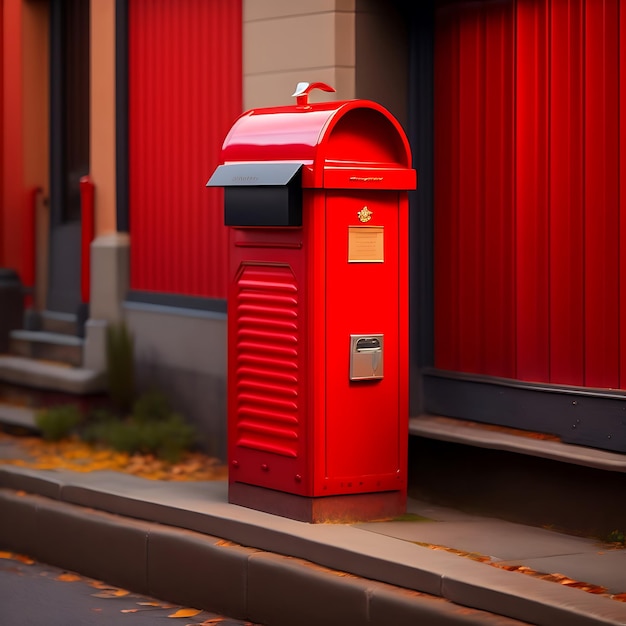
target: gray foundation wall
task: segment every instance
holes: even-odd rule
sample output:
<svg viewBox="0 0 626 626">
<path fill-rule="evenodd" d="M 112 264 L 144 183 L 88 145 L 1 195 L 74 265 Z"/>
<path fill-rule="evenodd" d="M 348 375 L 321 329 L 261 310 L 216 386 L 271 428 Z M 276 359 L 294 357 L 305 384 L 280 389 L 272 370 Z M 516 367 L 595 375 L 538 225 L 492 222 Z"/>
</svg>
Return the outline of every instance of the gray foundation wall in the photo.
<svg viewBox="0 0 626 626">
<path fill-rule="evenodd" d="M 226 460 L 226 375 L 227 355 L 226 314 L 126 301 L 123 306 L 125 320 L 134 337 L 136 370 L 138 391 L 156 388 L 164 392 L 176 410 L 185 416 L 197 429 L 200 439 L 199 444 L 205 452 Z"/>
</svg>

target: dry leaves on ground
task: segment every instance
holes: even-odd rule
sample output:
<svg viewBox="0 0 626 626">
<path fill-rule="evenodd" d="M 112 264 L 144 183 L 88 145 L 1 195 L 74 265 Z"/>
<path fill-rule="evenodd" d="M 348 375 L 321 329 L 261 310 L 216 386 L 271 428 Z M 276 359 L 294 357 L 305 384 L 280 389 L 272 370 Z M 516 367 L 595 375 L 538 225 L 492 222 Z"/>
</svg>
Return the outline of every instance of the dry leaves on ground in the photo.
<svg viewBox="0 0 626 626">
<path fill-rule="evenodd" d="M 17 437 L 0 432 L 0 441 L 10 441 L 22 450 L 22 458 L 12 458 L 0 459 L 0 463 L 45 470 L 63 469 L 79 472 L 88 472 L 102 470 L 119 471 L 154 480 L 185 481 L 220 480 L 227 478 L 227 468 L 217 459 L 198 452 L 190 452 L 184 455 L 180 462 L 169 463 L 150 455 L 135 454 L 131 455 L 108 449 L 98 448 L 76 439 L 70 439 L 57 442 L 47 442 L 37 437 Z"/>
<path fill-rule="evenodd" d="M 491 558 L 487 556 L 477 553 L 464 551 L 439 545 L 420 542 L 415 542 L 419 546 L 426 547 L 432 550 L 440 550 L 452 553 L 473 560 L 486 563 L 491 564 Z"/>
<path fill-rule="evenodd" d="M 27 565 L 31 565 L 35 563 L 35 561 L 29 557 L 22 555 L 16 554 L 12 552 L 4 551 L 0 551 L 0 559 L 15 560 Z"/>
<path fill-rule="evenodd" d="M 546 573 L 538 571 L 526 566 L 505 564 L 495 561 L 493 561 L 491 557 L 472 552 L 468 552 L 440 545 L 421 542 L 414 542 L 418 545 L 434 550 L 440 550 L 448 552 L 493 566 L 507 571 L 520 573 L 532 576 L 546 581 L 553 582 L 594 594 L 605 596 L 617 601 L 626 602 L 626 593 L 613 594 L 609 593 L 607 588 L 597 585 L 572 579 L 562 574 L 556 573 Z"/>
<path fill-rule="evenodd" d="M 168 615 L 168 618 L 177 618 L 190 617 L 194 617 L 200 613 L 201 613 L 201 610 L 188 608 L 184 608 L 176 611 L 175 613 Z"/>
</svg>

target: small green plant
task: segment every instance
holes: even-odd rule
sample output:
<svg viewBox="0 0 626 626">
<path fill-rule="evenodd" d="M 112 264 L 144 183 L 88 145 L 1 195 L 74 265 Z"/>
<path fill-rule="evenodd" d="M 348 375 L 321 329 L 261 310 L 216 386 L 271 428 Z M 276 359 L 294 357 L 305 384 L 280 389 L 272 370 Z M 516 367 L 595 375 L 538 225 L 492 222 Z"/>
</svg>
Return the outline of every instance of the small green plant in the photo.
<svg viewBox="0 0 626 626">
<path fill-rule="evenodd" d="M 112 420 L 94 424 L 88 429 L 87 437 L 91 442 L 104 444 L 120 452 L 151 454 L 167 461 L 174 462 L 178 461 L 184 452 L 192 446 L 195 440 L 195 431 L 180 415 L 173 413 L 161 421 L 142 421 L 132 417 L 125 420 Z"/>
<path fill-rule="evenodd" d="M 614 530 L 609 533 L 608 540 L 609 543 L 613 543 L 626 544 L 626 536 L 624 531 L 618 530 Z"/>
<path fill-rule="evenodd" d="M 151 424 L 147 434 L 147 440 L 143 440 L 154 452 L 158 457 L 171 462 L 179 460 L 183 453 L 193 445 L 196 436 L 193 428 L 179 414 L 173 413 L 164 420 Z"/>
<path fill-rule="evenodd" d="M 196 435 L 194 428 L 185 421 L 182 416 L 173 411 L 167 398 L 159 390 L 153 390 L 140 395 L 133 405 L 133 413 L 125 418 L 121 418 L 113 413 L 103 410 L 94 411 L 90 416 L 89 422 L 83 430 L 81 436 L 87 442 L 104 445 L 121 452 L 152 454 L 166 461 L 175 462 L 195 443 Z"/>
<path fill-rule="evenodd" d="M 106 409 L 98 408 L 89 413 L 83 427 L 80 431 L 80 437 L 85 443 L 96 444 L 103 440 L 102 431 L 107 429 L 108 424 L 121 421 L 119 416 L 112 412 Z"/>
<path fill-rule="evenodd" d="M 116 324 L 112 324 L 107 327 L 106 340 L 107 376 L 109 394 L 112 402 L 116 409 L 123 413 L 129 410 L 132 404 L 135 394 L 134 355 L 134 343 L 133 338 L 125 323 L 121 322 Z"/>
<path fill-rule="evenodd" d="M 172 413 L 172 408 L 168 399 L 162 392 L 156 389 L 152 389 L 139 396 L 134 403 L 132 409 L 132 417 L 141 422 L 160 421 L 167 419 Z"/>
<path fill-rule="evenodd" d="M 48 441 L 58 441 L 69 436 L 77 427 L 81 421 L 82 417 L 80 410 L 75 405 L 59 405 L 61 406 L 51 407 L 37 412 L 35 417 L 36 425 L 40 430 L 44 439 Z"/>
</svg>

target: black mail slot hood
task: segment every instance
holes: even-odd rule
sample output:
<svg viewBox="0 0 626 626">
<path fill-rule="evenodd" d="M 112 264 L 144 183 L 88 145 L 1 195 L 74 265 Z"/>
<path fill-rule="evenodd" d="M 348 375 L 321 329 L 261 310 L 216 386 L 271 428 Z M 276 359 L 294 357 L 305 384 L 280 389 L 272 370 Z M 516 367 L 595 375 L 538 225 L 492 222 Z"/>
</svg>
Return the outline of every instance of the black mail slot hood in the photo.
<svg viewBox="0 0 626 626">
<path fill-rule="evenodd" d="M 296 162 L 259 162 L 257 163 L 235 163 L 219 165 L 207 183 L 207 186 L 224 187 L 224 223 L 228 226 L 302 226 L 302 194 L 301 171 L 303 164 Z"/>
</svg>

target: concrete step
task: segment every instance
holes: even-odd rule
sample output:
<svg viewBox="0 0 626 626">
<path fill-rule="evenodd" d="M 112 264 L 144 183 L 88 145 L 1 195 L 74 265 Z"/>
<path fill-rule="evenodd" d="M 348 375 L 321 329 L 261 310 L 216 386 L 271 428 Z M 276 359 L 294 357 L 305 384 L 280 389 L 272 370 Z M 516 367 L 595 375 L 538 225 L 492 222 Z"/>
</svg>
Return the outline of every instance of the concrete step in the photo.
<svg viewBox="0 0 626 626">
<path fill-rule="evenodd" d="M 106 391 L 106 377 L 104 373 L 80 367 L 72 367 L 65 364 L 48 362 L 15 355 L 0 355 L 0 381 L 25 387 L 77 395 L 83 395 L 100 393 Z"/>
<path fill-rule="evenodd" d="M 2 423 L 3 407 L 5 405 L 24 409 L 35 412 L 40 409 L 63 404 L 75 404 L 86 411 L 95 406 L 99 407 L 104 405 L 108 400 L 108 394 L 104 392 L 94 392 L 90 390 L 85 393 L 71 393 L 62 389 L 46 388 L 26 385 L 6 381 L 0 372 L 0 423 Z M 61 381 L 61 387 L 67 388 L 67 381 Z M 60 366 L 66 370 L 68 366 Z M 14 371 L 12 378 L 16 378 Z"/>
<path fill-rule="evenodd" d="M 41 330 L 45 332 L 63 334 L 73 336 L 78 336 L 78 323 L 76 315 L 46 310 L 41 312 L 40 316 L 41 326 Z"/>
<path fill-rule="evenodd" d="M 36 410 L 32 408 L 8 404 L 0 401 L 0 425 L 13 429 L 18 429 L 38 433 L 39 429 L 36 423 Z"/>
<path fill-rule="evenodd" d="M 42 331 L 16 330 L 10 332 L 9 341 L 9 352 L 13 355 L 34 359 L 59 362 L 78 367 L 82 365 L 84 340 L 78 337 L 65 334 Z"/>
</svg>

